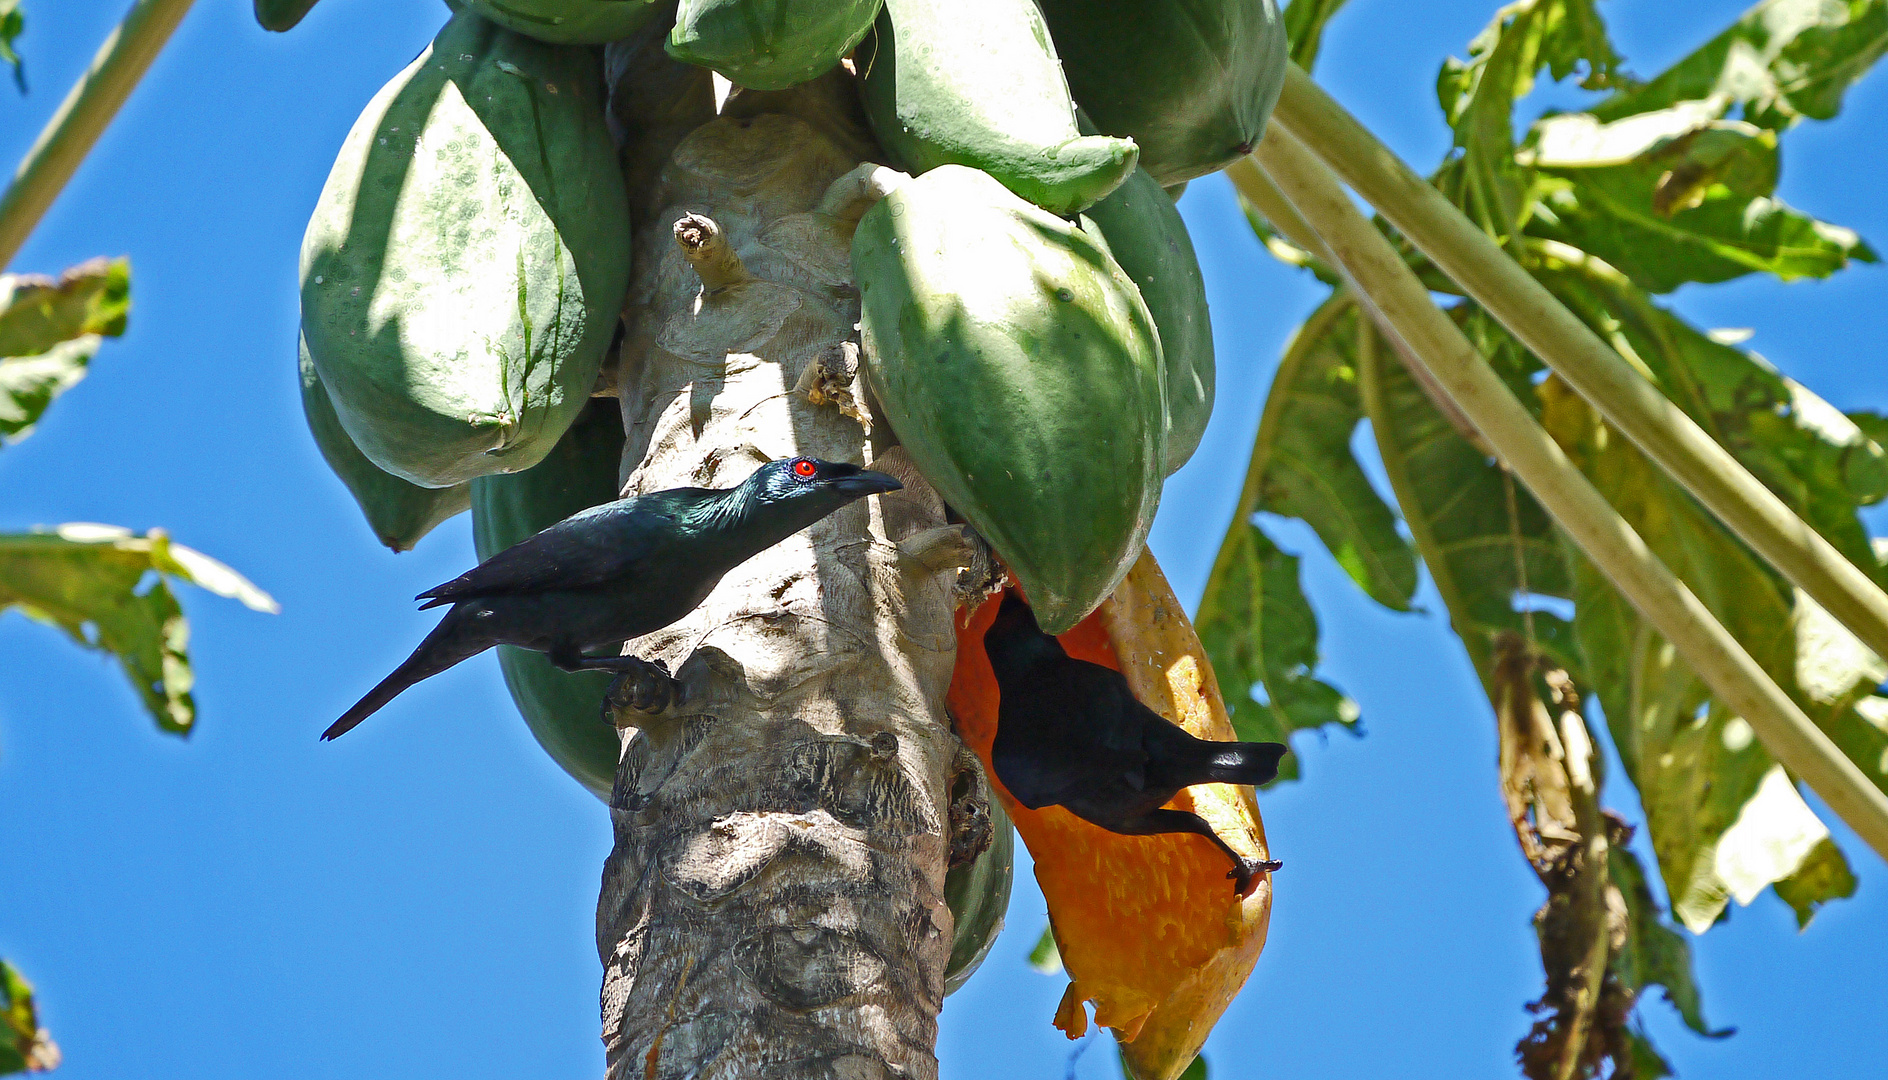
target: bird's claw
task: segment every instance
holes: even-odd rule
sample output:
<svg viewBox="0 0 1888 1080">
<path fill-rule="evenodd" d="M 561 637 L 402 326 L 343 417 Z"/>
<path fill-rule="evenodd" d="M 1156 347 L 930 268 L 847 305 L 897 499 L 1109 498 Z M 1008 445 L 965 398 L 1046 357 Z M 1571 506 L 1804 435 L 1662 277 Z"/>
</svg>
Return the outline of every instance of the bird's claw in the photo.
<svg viewBox="0 0 1888 1080">
<path fill-rule="evenodd" d="M 1261 874 L 1269 874 L 1282 868 L 1282 860 L 1267 860 L 1255 862 L 1246 862 L 1242 860 L 1240 865 L 1227 873 L 1227 878 L 1234 880 L 1236 893 L 1242 899 L 1250 897 L 1256 889 Z"/>
<path fill-rule="evenodd" d="M 671 675 L 666 665 L 660 661 L 649 661 L 633 656 L 622 656 L 619 663 L 611 665 L 619 672 L 607 691 L 606 699 L 613 708 L 651 714 L 661 713 L 683 703 L 686 695 L 683 685 Z"/>
</svg>

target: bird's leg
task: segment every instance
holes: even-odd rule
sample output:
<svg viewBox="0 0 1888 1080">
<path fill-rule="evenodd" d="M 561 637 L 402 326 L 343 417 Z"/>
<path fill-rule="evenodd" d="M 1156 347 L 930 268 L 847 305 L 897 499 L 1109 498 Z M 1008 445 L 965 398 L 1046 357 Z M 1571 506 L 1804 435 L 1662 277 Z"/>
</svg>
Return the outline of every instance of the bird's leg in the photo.
<svg viewBox="0 0 1888 1080">
<path fill-rule="evenodd" d="M 574 647 L 558 646 L 546 654 L 554 666 L 569 672 L 598 670 L 618 672 L 606 694 L 607 703 L 647 713 L 657 713 L 681 704 L 684 699 L 684 689 L 661 661 L 648 661 L 633 655 L 587 656 Z"/>
<path fill-rule="evenodd" d="M 1158 809 L 1134 819 L 1110 825 L 1110 830 L 1127 835 L 1146 835 L 1176 833 L 1193 833 L 1207 838 L 1233 862 L 1235 868 L 1226 875 L 1235 881 L 1235 888 L 1241 897 L 1250 896 L 1259 874 L 1274 871 L 1282 867 L 1280 860 L 1250 861 L 1230 847 L 1203 818 L 1190 812 L 1171 809 Z"/>
<path fill-rule="evenodd" d="M 625 656 L 585 659 L 585 665 L 591 669 L 616 670 L 618 674 L 606 692 L 606 704 L 649 714 L 660 713 L 681 704 L 686 699 L 683 684 L 673 677 L 661 661 L 647 661 L 635 656 Z"/>
</svg>

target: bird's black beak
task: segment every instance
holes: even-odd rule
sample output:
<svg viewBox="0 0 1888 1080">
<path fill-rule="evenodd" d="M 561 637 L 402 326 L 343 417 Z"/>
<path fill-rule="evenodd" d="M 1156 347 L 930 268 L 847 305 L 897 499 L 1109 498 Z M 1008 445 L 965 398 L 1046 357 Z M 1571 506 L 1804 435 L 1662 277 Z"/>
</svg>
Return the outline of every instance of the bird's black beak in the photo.
<svg viewBox="0 0 1888 1080">
<path fill-rule="evenodd" d="M 876 471 L 862 470 L 855 474 L 835 479 L 829 482 L 832 489 L 850 498 L 858 498 L 902 489 L 902 483 L 890 475 Z"/>
</svg>

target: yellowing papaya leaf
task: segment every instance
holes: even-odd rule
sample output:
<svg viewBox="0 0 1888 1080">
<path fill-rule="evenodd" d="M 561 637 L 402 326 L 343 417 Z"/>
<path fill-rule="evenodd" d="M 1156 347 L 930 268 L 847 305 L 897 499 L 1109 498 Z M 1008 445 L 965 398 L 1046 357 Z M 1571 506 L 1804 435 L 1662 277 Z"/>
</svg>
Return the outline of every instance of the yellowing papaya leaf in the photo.
<svg viewBox="0 0 1888 1080">
<path fill-rule="evenodd" d="M 1720 117 L 1737 107 L 1743 119 L 1763 127 L 1781 129 L 1803 118 L 1826 120 L 1838 114 L 1845 91 L 1888 49 L 1888 0 L 1766 0 L 1749 9 L 1734 24 L 1648 82 L 1614 94 L 1591 111 L 1604 122 L 1653 111 L 1688 101 L 1707 102 Z"/>
<path fill-rule="evenodd" d="M 1825 839 L 1812 852 L 1793 875 L 1774 884 L 1775 892 L 1793 909 L 1799 930 L 1806 929 L 1819 908 L 1830 900 L 1854 896 L 1858 884 L 1845 857 L 1832 840 Z"/>
<path fill-rule="evenodd" d="M 1828 834 L 1744 722 L 1717 704 L 1663 638 L 1643 620 L 1584 559 L 1569 553 L 1574 566 L 1575 634 L 1621 759 L 1641 797 L 1653 846 L 1677 918 L 1695 933 L 1710 928 L 1731 898 L 1746 904 L 1767 885 L 1794 875 Z M 1771 573 L 1556 377 L 1540 386 L 1544 423 L 1555 439 L 1667 566 L 1671 568 L 1780 685 L 1795 693 L 1796 638 L 1791 595 Z"/>
<path fill-rule="evenodd" d="M 11 964 L 0 958 L 0 1075 L 22 1072 L 39 1072 L 56 1068 L 62 1060 L 59 1049 L 38 1021 L 33 987 Z"/>
<path fill-rule="evenodd" d="M 0 446 L 24 438 L 54 399 L 82 379 L 102 337 L 123 333 L 129 306 L 129 262 L 99 258 L 70 269 L 58 280 L 38 276 L 0 275 Z"/>
<path fill-rule="evenodd" d="M 160 529 L 140 536 L 118 527 L 74 523 L 47 532 L 0 535 L 0 611 L 16 606 L 30 617 L 61 628 L 79 644 L 115 655 L 160 729 L 186 735 L 194 725 L 196 713 L 191 691 L 194 677 L 187 651 L 189 627 L 169 584 L 173 579 L 193 583 L 262 611 L 277 611 L 274 600 L 229 567 L 199 552 L 172 543 Z"/>
<path fill-rule="evenodd" d="M 87 335 L 120 336 L 126 327 L 130 303 L 130 270 L 128 260 L 99 257 L 69 269 L 58 280 L 36 275 L 0 275 L 0 357 L 22 357 L 40 354 L 63 342 Z"/>
</svg>

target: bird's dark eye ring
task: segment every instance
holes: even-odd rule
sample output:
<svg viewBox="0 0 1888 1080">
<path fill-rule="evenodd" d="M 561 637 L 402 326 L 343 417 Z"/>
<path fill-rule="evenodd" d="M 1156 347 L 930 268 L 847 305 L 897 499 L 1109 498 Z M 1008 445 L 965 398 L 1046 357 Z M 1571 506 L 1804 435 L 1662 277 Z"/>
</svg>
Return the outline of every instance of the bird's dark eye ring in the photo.
<svg viewBox="0 0 1888 1080">
<path fill-rule="evenodd" d="M 795 460 L 792 464 L 792 470 L 796 477 L 803 480 L 810 480 L 816 475 L 817 467 L 810 459 L 801 458 Z"/>
</svg>

